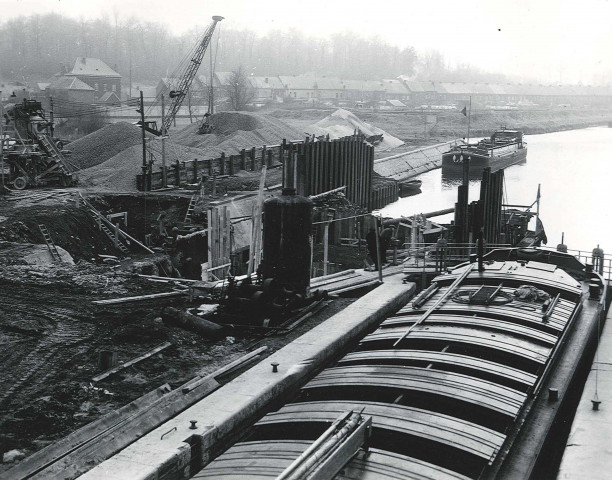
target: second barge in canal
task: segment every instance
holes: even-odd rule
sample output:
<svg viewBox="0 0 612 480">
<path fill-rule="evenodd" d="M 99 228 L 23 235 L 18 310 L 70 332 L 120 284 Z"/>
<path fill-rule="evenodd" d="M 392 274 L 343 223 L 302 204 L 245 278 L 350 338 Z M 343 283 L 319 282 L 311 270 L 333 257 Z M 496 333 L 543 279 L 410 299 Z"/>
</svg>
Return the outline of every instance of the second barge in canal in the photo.
<svg viewBox="0 0 612 480">
<path fill-rule="evenodd" d="M 527 154 L 527 144 L 523 138 L 523 133 L 517 130 L 511 130 L 501 129 L 493 133 L 490 138 L 485 138 L 474 144 L 458 144 L 442 155 L 442 169 L 450 171 L 455 170 L 462 170 L 466 162 L 470 170 L 481 170 L 486 167 L 490 167 L 494 171 L 525 161 Z"/>
<path fill-rule="evenodd" d="M 531 249 L 495 249 L 478 262 L 461 266 L 437 278 L 409 304 L 385 319 L 333 365 L 310 379 L 282 407 L 277 406 L 243 434 L 241 440 L 194 476 L 199 479 L 256 479 L 289 478 L 384 479 L 425 478 L 438 479 L 533 478 L 548 460 L 546 454 L 555 423 L 564 410 L 573 389 L 581 389 L 580 369 L 589 363 L 605 304 L 606 284 L 601 277 L 569 254 Z"/>
</svg>

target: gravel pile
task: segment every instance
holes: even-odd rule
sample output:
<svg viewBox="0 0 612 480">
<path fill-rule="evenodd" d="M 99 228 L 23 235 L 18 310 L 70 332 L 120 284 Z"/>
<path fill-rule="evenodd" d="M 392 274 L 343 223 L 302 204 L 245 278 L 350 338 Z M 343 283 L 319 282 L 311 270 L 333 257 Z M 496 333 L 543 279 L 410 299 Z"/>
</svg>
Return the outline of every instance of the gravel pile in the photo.
<svg viewBox="0 0 612 480">
<path fill-rule="evenodd" d="M 352 135 L 357 129 L 367 137 L 375 135 L 383 134 L 383 141 L 377 145 L 377 150 L 388 150 L 401 146 L 404 142 L 385 131 L 380 129 L 361 120 L 354 114 L 344 109 L 339 109 L 334 112 L 323 119 L 313 124 L 305 129 L 308 133 L 316 135 L 329 135 L 331 139 L 339 138 Z"/>
<path fill-rule="evenodd" d="M 214 129 L 212 134 L 201 135 L 197 133 L 198 125 L 192 124 L 171 135 L 173 141 L 186 146 L 202 148 L 213 156 L 222 151 L 229 155 L 239 153 L 240 149 L 264 145 L 279 145 L 283 139 L 292 140 L 302 139 L 305 134 L 279 119 L 264 115 L 242 112 L 221 112 L 213 115 L 211 119 Z"/>
<path fill-rule="evenodd" d="M 70 162 L 76 165 L 81 169 L 85 169 L 103 163 L 129 147 L 142 143 L 142 135 L 141 130 L 138 126 L 125 122 L 119 122 L 104 127 L 88 135 L 70 143 L 69 148 L 72 152 Z"/>
<path fill-rule="evenodd" d="M 79 172 L 79 184 L 86 187 L 94 187 L 98 190 L 103 190 L 119 192 L 136 192 L 136 175 L 142 173 L 142 147 L 138 144 L 126 149 L 104 162 Z M 166 159 L 168 166 L 174 164 L 177 159 L 181 162 L 196 159 L 210 158 L 203 155 L 201 150 L 180 145 L 166 144 Z M 150 144 L 149 151 L 153 153 L 153 172 L 159 171 L 161 164 L 161 141 Z"/>
</svg>

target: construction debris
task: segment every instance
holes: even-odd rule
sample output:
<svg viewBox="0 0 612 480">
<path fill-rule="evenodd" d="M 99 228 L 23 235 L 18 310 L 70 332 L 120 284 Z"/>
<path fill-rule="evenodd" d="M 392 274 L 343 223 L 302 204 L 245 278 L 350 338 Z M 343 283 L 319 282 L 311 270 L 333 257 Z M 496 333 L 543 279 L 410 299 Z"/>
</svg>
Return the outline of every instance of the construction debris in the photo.
<svg viewBox="0 0 612 480">
<path fill-rule="evenodd" d="M 111 375 L 150 357 L 173 345 L 169 342 L 164 342 L 163 344 L 159 345 L 150 351 L 144 354 L 134 358 L 124 363 L 106 371 L 101 374 L 96 376 L 92 378 L 92 381 L 97 382 L 103 380 Z"/>
</svg>

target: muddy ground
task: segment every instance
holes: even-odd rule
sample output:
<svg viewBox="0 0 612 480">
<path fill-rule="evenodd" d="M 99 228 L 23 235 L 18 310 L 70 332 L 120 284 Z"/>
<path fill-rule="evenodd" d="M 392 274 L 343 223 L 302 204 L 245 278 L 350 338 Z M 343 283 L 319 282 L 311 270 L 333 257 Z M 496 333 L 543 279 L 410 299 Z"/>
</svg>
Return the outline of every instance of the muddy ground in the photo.
<svg viewBox="0 0 612 480">
<path fill-rule="evenodd" d="M 168 264 L 168 256 L 163 252 L 153 255 L 134 249 L 123 257 L 84 209 L 75 207 L 74 189 L 59 190 L 43 189 L 16 193 L 7 198 L 0 198 L 0 348 L 3 353 L 0 360 L 0 454 L 16 449 L 28 455 L 84 425 L 165 383 L 175 387 L 184 383 L 202 369 L 212 372 L 260 345 L 267 345 L 271 353 L 351 303 L 352 299 L 338 299 L 297 329 L 284 336 L 262 337 L 262 330 L 228 329 L 221 340 L 211 341 L 190 332 L 166 326 L 159 317 L 164 306 L 189 307 L 186 297 L 165 301 L 154 301 L 117 307 L 102 307 L 92 304 L 94 300 L 141 295 L 174 290 L 174 284 L 152 282 L 134 275 L 145 264 Z M 163 210 L 169 224 L 183 217 L 192 191 L 146 195 L 147 215 L 143 216 L 145 199 L 140 196 L 90 195 L 90 199 L 103 212 L 128 210 L 128 231 L 139 239 L 147 228 L 156 228 L 155 219 Z M 37 265 L 26 264 L 7 246 L 43 243 L 38 227 L 41 223 L 46 225 L 56 244 L 64 248 L 74 258 L 74 265 L 43 262 Z M 147 352 L 164 342 L 171 342 L 171 347 L 98 383 L 92 382 L 92 377 L 99 373 L 98 356 L 103 349 L 116 352 L 120 363 Z M 119 261 L 107 263 L 101 255 L 117 256 Z M 0 471 L 11 468 L 12 464 L 0 464 Z"/>
</svg>

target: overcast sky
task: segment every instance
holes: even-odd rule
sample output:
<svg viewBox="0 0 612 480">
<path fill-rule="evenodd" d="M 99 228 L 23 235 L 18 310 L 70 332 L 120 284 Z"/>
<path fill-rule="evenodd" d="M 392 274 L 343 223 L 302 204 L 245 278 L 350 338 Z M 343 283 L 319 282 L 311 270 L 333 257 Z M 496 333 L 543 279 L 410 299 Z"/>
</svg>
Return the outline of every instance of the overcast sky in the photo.
<svg viewBox="0 0 612 480">
<path fill-rule="evenodd" d="M 412 45 L 419 51 L 434 49 L 440 50 L 451 64 L 467 62 L 488 71 L 529 76 L 545 82 L 582 83 L 606 83 L 612 71 L 612 55 L 608 52 L 612 42 L 612 2 L 607 0 L 331 0 L 128 0 L 0 0 L 0 21 L 20 15 L 54 12 L 75 18 L 91 19 L 106 15 L 112 22 L 117 14 L 121 23 L 134 16 L 143 20 L 163 23 L 172 33 L 182 33 L 207 24 L 212 15 L 224 15 L 224 27 L 248 27 L 260 33 L 276 28 L 297 28 L 310 35 L 323 36 L 349 29 L 364 36 L 377 35 L 390 43 L 400 46 Z"/>
</svg>

